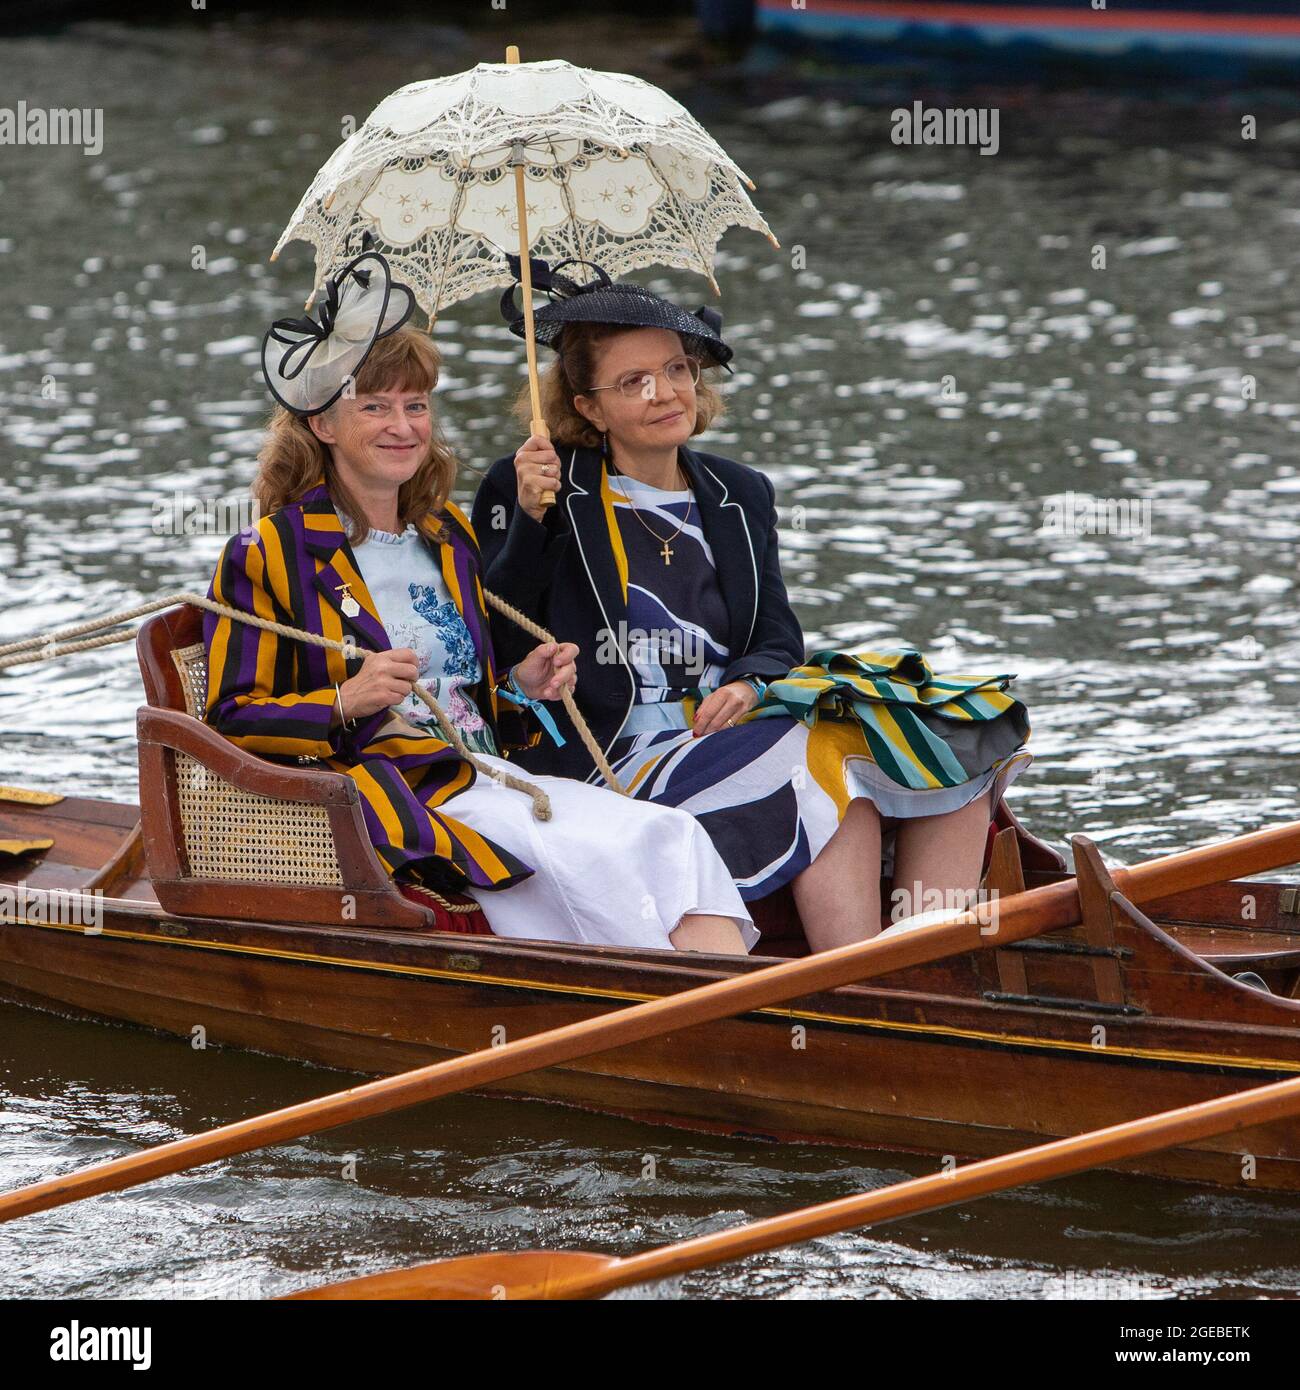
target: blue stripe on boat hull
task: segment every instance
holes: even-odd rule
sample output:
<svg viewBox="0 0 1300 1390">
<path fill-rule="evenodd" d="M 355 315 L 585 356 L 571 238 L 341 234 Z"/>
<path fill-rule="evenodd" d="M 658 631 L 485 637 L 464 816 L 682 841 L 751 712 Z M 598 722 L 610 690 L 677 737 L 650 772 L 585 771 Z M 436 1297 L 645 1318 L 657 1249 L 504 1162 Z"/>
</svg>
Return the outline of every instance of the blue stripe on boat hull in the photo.
<svg viewBox="0 0 1300 1390">
<path fill-rule="evenodd" d="M 794 10 L 786 0 L 759 0 L 757 24 L 763 34 L 800 36 L 814 40 L 857 41 L 865 45 L 907 45 L 980 48 L 987 52 L 1012 45 L 1050 52 L 1110 58 L 1127 56 L 1164 58 L 1192 55 L 1288 64 L 1300 63 L 1300 26 L 1293 3 L 1285 11 L 1241 10 L 1219 2 L 1215 9 L 1158 7 L 1149 0 L 1141 8 L 1152 22 L 1132 25 L 1137 13 L 1099 10 L 1087 24 L 1065 26 L 1048 21 L 1048 12 L 1060 13 L 1064 5 L 988 5 L 949 0 L 942 17 L 934 17 L 935 5 L 919 7 L 930 14 L 922 19 L 899 4 L 897 17 L 884 13 L 884 4 L 842 5 L 817 9 L 817 0 L 808 0 L 808 9 Z M 1010 14 L 993 22 L 979 15 L 992 9 Z M 1244 19 L 1260 26 L 1256 32 L 1241 24 Z M 1113 15 L 1126 21 L 1123 25 L 1107 21 Z"/>
</svg>

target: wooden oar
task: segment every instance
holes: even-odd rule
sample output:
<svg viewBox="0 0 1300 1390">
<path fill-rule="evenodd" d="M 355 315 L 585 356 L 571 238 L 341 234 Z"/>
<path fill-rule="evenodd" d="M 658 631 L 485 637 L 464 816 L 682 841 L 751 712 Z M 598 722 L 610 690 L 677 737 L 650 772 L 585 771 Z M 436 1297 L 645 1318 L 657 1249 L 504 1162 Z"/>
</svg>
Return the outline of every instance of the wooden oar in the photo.
<svg viewBox="0 0 1300 1390">
<path fill-rule="evenodd" d="M 0 1222 L 82 1198 L 124 1188 L 217 1159 L 335 1127 L 621 1047 L 679 1029 L 770 1006 L 965 951 L 1006 945 L 1079 920 L 1076 884 L 1069 880 L 1021 893 L 998 903 L 995 924 L 969 911 L 951 919 L 747 973 L 552 1030 L 389 1077 L 34 1184 L 0 1195 Z M 1300 821 L 1113 871 L 1116 886 L 1135 904 L 1296 862 L 1300 857 Z"/>
<path fill-rule="evenodd" d="M 1300 1114 L 1300 1077 L 1226 1097 L 1218 1098 L 833 1201 L 623 1258 L 606 1257 L 586 1252 L 536 1252 L 480 1254 L 357 1278 L 285 1296 L 290 1299 L 569 1299 L 597 1297 L 618 1288 L 658 1280 L 839 1231 L 871 1225 L 931 1211 L 1027 1183 L 1042 1181 Z"/>
</svg>

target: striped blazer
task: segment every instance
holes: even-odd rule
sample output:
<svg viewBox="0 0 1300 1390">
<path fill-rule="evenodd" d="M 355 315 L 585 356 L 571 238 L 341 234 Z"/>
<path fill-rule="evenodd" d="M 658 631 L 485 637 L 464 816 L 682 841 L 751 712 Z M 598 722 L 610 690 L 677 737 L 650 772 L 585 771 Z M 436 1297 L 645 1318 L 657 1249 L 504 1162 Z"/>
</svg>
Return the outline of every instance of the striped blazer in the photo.
<svg viewBox="0 0 1300 1390">
<path fill-rule="evenodd" d="M 504 888 L 529 876 L 534 869 L 453 817 L 455 795 L 474 783 L 476 770 L 437 734 L 422 733 L 387 709 L 359 720 L 351 731 L 335 721 L 336 686 L 360 669 L 362 660 L 206 613 L 203 634 L 208 654 L 207 722 L 249 752 L 275 759 L 317 760 L 357 781 L 370 840 L 390 873 L 431 857 L 443 863 L 418 870 L 419 877 L 451 887 Z M 298 500 L 232 537 L 224 548 L 208 595 L 223 604 L 339 641 L 353 640 L 358 652 L 392 647 L 323 480 Z M 496 675 L 475 534 L 463 511 L 448 501 L 442 537 L 435 517 L 426 518 L 419 528 L 473 639 L 483 674 L 478 685 L 467 689 L 502 748 Z M 350 594 L 360 607 L 353 617 L 343 613 L 344 596 Z"/>
</svg>

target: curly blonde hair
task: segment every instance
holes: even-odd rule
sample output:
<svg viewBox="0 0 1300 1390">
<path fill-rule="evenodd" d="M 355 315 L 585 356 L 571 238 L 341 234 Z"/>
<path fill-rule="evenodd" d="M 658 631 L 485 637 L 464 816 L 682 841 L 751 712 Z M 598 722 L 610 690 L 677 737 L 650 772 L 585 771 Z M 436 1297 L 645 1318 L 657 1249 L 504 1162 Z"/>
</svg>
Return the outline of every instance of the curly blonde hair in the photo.
<svg viewBox="0 0 1300 1390">
<path fill-rule="evenodd" d="M 585 393 L 593 382 L 601 347 L 608 341 L 624 333 L 639 331 L 633 327 L 576 321 L 566 324 L 555 343 L 555 357 L 540 374 L 539 389 L 542 414 L 549 427 L 552 443 L 559 445 L 600 447 L 602 433 L 577 410 L 573 397 Z M 702 434 L 726 410 L 723 398 L 711 383 L 714 369 L 706 367 L 701 361 L 702 373 L 696 389 L 697 414 L 692 436 Z M 526 381 L 514 403 L 514 414 L 526 430 L 532 417 L 531 393 Z"/>
<path fill-rule="evenodd" d="M 252 496 L 265 516 L 301 498 L 323 475 L 334 505 L 349 518 L 348 540 L 356 546 L 366 535 L 362 509 L 337 473 L 330 447 L 314 435 L 307 421 L 277 404 L 268 421 L 266 438 L 258 457 L 259 468 L 252 485 Z M 354 381 L 357 395 L 389 391 L 432 392 L 438 383 L 442 357 L 428 334 L 405 326 L 376 342 Z M 415 473 L 399 490 L 398 507 L 401 526 L 433 516 L 441 528 L 440 516 L 454 484 L 458 466 L 454 455 L 442 438 L 435 419 L 428 454 Z"/>
</svg>

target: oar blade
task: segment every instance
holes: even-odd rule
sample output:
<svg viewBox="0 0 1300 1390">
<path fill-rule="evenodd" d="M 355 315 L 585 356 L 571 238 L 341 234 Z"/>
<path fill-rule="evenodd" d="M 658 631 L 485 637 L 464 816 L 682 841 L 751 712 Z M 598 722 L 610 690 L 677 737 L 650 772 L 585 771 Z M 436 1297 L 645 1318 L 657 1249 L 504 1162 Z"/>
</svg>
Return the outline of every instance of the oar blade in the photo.
<svg viewBox="0 0 1300 1390">
<path fill-rule="evenodd" d="M 486 1253 L 350 1279 L 284 1296 L 288 1300 L 327 1299 L 350 1300 L 462 1300 L 545 1299 L 573 1280 L 590 1277 L 616 1263 L 613 1258 L 584 1252 L 557 1252 L 531 1251 L 512 1253 Z"/>
</svg>

